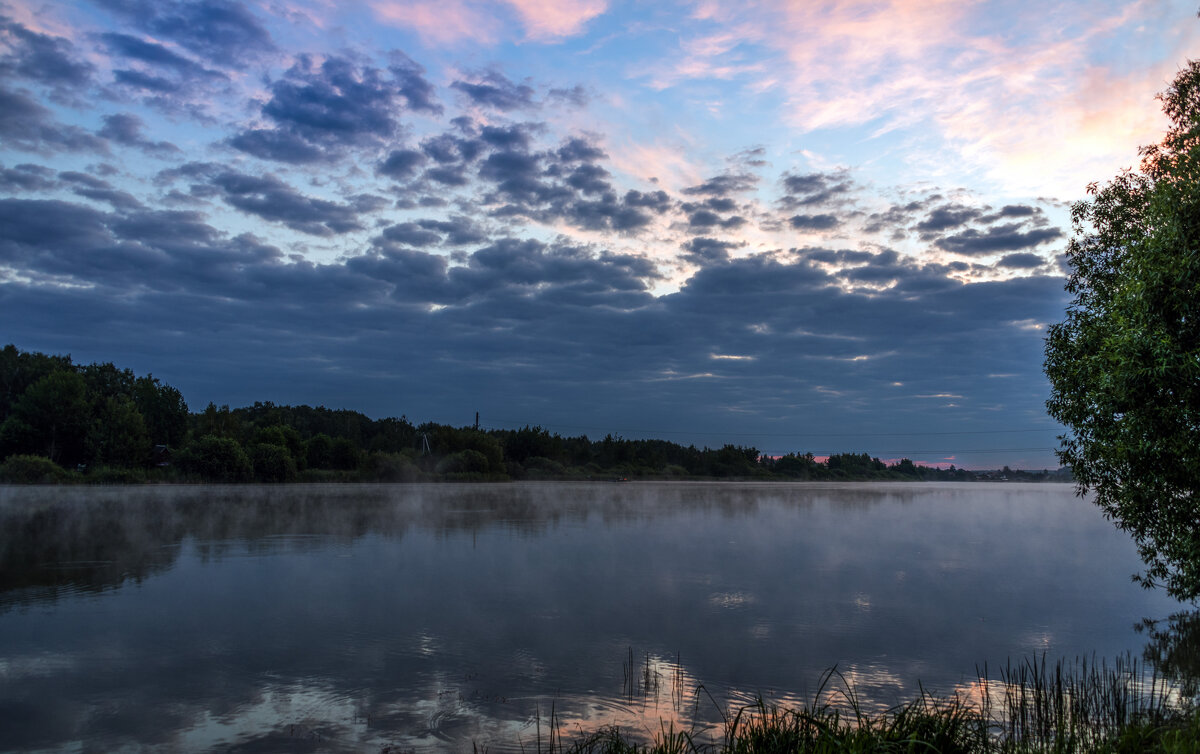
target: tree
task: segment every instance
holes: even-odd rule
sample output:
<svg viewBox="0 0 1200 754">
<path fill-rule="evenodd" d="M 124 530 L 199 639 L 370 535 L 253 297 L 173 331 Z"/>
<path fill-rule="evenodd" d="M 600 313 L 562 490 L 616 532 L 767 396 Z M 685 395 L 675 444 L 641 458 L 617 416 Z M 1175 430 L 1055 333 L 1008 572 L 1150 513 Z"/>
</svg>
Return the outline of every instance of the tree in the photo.
<svg viewBox="0 0 1200 754">
<path fill-rule="evenodd" d="M 21 453 L 43 455 L 66 467 L 72 467 L 86 459 L 86 437 L 91 421 L 84 379 L 75 371 L 59 370 L 46 375 L 29 386 L 12 405 L 11 412 L 0 428 L 0 454 Z"/>
<path fill-rule="evenodd" d="M 1072 207 L 1074 234 L 1066 253 L 1072 270 L 1065 289 L 1074 296 L 1063 321 L 1048 330 L 1045 371 L 1053 389 L 1046 408 L 1067 428 L 1058 457 L 1072 468 L 1081 495 L 1091 490 L 1106 516 L 1134 538 L 1147 570 L 1134 578 L 1146 586 L 1163 585 L 1174 598 L 1193 600 L 1200 596 L 1200 116 L 1200 61 L 1191 61 L 1160 97 L 1171 126 L 1161 144 L 1143 148 L 1140 172 L 1125 171 L 1104 186 L 1090 185 L 1091 198 Z"/>
<path fill-rule="evenodd" d="M 208 481 L 235 482 L 249 481 L 253 475 L 253 467 L 249 458 L 238 442 L 231 438 L 214 435 L 205 435 L 189 444 L 179 453 L 177 463 L 187 473 L 194 474 Z"/>
</svg>

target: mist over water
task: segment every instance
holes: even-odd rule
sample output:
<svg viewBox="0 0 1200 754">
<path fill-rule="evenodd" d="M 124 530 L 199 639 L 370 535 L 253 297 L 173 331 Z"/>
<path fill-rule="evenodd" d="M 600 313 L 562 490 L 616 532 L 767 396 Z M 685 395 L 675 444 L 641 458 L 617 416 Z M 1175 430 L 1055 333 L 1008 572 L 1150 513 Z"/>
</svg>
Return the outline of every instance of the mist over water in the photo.
<svg viewBox="0 0 1200 754">
<path fill-rule="evenodd" d="M 565 739 L 606 724 L 653 734 L 664 724 L 701 730 L 720 722 L 720 709 L 762 697 L 784 703 L 810 698 L 823 672 L 835 665 L 867 703 L 883 707 L 912 698 L 919 684 L 945 694 L 968 685 L 984 662 L 1142 652 L 1136 622 L 1177 612 L 1179 604 L 1129 583 L 1139 564 L 1133 544 L 1067 485 L 549 483 L 488 485 L 62 488 L 0 488 L 0 750 L 156 747 L 169 751 L 380 751 L 391 745 L 422 750 L 532 750 L 554 724 Z"/>
</svg>

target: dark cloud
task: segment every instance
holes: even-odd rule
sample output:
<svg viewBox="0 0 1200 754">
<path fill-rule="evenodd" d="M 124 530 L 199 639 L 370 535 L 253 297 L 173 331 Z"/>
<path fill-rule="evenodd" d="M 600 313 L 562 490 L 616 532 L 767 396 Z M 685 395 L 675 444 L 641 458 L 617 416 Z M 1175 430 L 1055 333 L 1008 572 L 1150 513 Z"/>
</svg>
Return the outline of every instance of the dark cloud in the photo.
<svg viewBox="0 0 1200 754">
<path fill-rule="evenodd" d="M 22 79 L 40 84 L 50 89 L 52 98 L 62 101 L 72 102 L 90 84 L 95 69 L 91 64 L 78 58 L 73 44 L 69 40 L 32 31 L 24 26 L 0 15 L 0 32 L 5 38 L 9 52 L 0 57 L 0 78 L 11 80 Z"/>
<path fill-rule="evenodd" d="M 131 88 L 144 90 L 164 95 L 172 95 L 182 92 L 185 87 L 181 82 L 135 70 L 123 69 L 113 70 L 114 80 L 118 83 Z"/>
<path fill-rule="evenodd" d="M 94 189 L 106 189 L 112 187 L 108 182 L 88 174 L 76 171 L 63 171 L 58 173 L 59 180 L 68 183 L 77 184 L 84 187 Z"/>
<path fill-rule="evenodd" d="M 829 214 L 798 214 L 789 218 L 788 222 L 791 227 L 798 230 L 828 230 L 836 227 L 841 223 L 836 216 Z"/>
<path fill-rule="evenodd" d="M 232 146 L 264 159 L 296 163 L 306 163 L 338 156 L 345 148 L 378 144 L 393 137 L 398 127 L 396 102 L 402 96 L 397 82 L 371 66 L 358 66 L 348 59 L 335 56 L 326 58 L 318 66 L 310 56 L 302 56 L 292 68 L 271 86 L 272 97 L 262 108 L 262 113 L 276 124 L 277 129 L 257 129 L 246 131 L 230 140 Z"/>
<path fill-rule="evenodd" d="M 869 233 L 879 233 L 891 229 L 890 237 L 897 240 L 905 238 L 905 230 L 923 210 L 925 206 L 924 202 L 915 201 L 902 205 L 893 205 L 885 211 L 868 214 L 863 229 Z"/>
<path fill-rule="evenodd" d="M 401 100 L 418 109 L 436 109 L 422 85 L 428 87 L 416 65 L 392 65 L 390 74 L 367 65 L 359 65 L 344 57 L 330 56 L 318 64 L 309 56 L 302 56 L 283 77 L 270 85 L 271 99 L 262 106 L 262 113 L 277 126 L 271 129 L 249 129 L 229 140 L 231 146 L 263 159 L 299 164 L 312 163 L 339 157 L 346 148 L 379 145 L 393 138 L 397 133 Z"/>
<path fill-rule="evenodd" d="M 239 68 L 275 49 L 269 34 L 253 14 L 242 4 L 228 0 L 96 0 L 97 4 L 123 17 L 136 27 L 159 37 L 171 40 L 193 53 L 202 56 L 212 67 Z"/>
<path fill-rule="evenodd" d="M 455 166 L 445 166 L 432 168 L 426 171 L 423 175 L 425 179 L 448 186 L 465 186 L 469 181 L 465 166 L 461 165 Z"/>
<path fill-rule="evenodd" d="M 83 197 L 110 204 L 115 209 L 124 211 L 135 210 L 144 208 L 143 204 L 129 193 L 109 188 L 91 188 L 82 187 L 73 189 L 73 193 Z"/>
<path fill-rule="evenodd" d="M 610 230 L 628 233 L 646 226 L 651 222 L 651 216 L 634 207 L 619 202 L 615 194 L 606 191 L 598 200 L 579 200 L 571 203 L 555 214 L 577 226 L 594 230 Z"/>
<path fill-rule="evenodd" d="M 149 140 L 142 136 L 144 125 L 143 121 L 135 115 L 127 113 L 104 116 L 104 125 L 97 135 L 123 145 L 137 148 L 150 155 L 162 157 L 166 157 L 180 153 L 180 149 L 170 142 Z"/>
<path fill-rule="evenodd" d="M 1039 267 L 1045 264 L 1046 260 L 1042 257 L 1036 254 L 1027 252 L 1023 253 L 1015 253 L 1006 255 L 997 262 L 998 266 L 1016 269 L 1029 269 Z"/>
<path fill-rule="evenodd" d="M 381 236 L 377 241 L 377 245 L 388 245 L 397 244 L 408 246 L 423 247 L 438 244 L 443 239 L 440 235 L 413 222 L 407 222 L 390 226 L 384 230 Z"/>
<path fill-rule="evenodd" d="M 423 111 L 438 115 L 442 114 L 444 108 L 436 102 L 433 87 L 425 77 L 425 69 L 400 51 L 391 51 L 389 70 L 392 73 L 399 95 L 403 97 L 410 110 Z"/>
<path fill-rule="evenodd" d="M 588 103 L 590 98 L 585 88 L 579 84 L 569 88 L 551 88 L 547 94 L 548 99 L 559 101 L 575 107 L 585 107 Z"/>
<path fill-rule="evenodd" d="M 223 199 L 230 205 L 247 213 L 281 223 L 292 229 L 309 234 L 327 236 L 362 229 L 353 208 L 325 200 L 302 195 L 272 175 L 254 176 L 233 172 L 225 172 L 214 177 L 211 183 L 221 191 Z"/>
<path fill-rule="evenodd" d="M 781 205 L 789 209 L 804 206 L 818 205 L 844 201 L 851 195 L 853 184 L 844 173 L 821 173 L 799 174 L 785 173 L 782 180 L 786 194 L 780 201 Z"/>
<path fill-rule="evenodd" d="M 0 190 L 19 192 L 44 191 L 55 187 L 54 172 L 48 168 L 30 163 L 23 163 L 10 168 L 0 167 Z"/>
<path fill-rule="evenodd" d="M 612 176 L 607 170 L 591 163 L 576 166 L 564 180 L 567 184 L 584 194 L 596 194 L 611 191 L 611 185 L 608 180 Z"/>
<path fill-rule="evenodd" d="M 757 186 L 758 180 L 756 176 L 745 173 L 736 173 L 712 177 L 699 185 L 683 189 L 682 193 L 689 195 L 704 195 L 718 197 L 722 197 L 751 190 Z"/>
<path fill-rule="evenodd" d="M 559 148 L 556 153 L 557 158 L 563 163 L 576 162 L 593 162 L 607 157 L 606 153 L 596 145 L 584 139 L 578 137 L 574 137 L 565 141 Z"/>
<path fill-rule="evenodd" d="M 103 140 L 76 126 L 61 124 L 55 121 L 51 112 L 25 93 L 0 86 L 0 137 L 8 146 L 32 152 L 47 153 L 66 151 L 106 153 L 107 145 Z"/>
<path fill-rule="evenodd" d="M 479 140 L 491 148 L 509 150 L 528 150 L 531 142 L 532 132 L 536 129 L 529 124 L 515 124 L 505 127 L 485 126 L 479 130 Z"/>
<path fill-rule="evenodd" d="M 624 201 L 628 206 L 648 209 L 657 214 L 665 213 L 671 208 L 673 203 L 669 196 L 664 191 L 642 192 L 635 190 L 628 190 L 624 197 Z"/>
<path fill-rule="evenodd" d="M 484 149 L 483 143 L 473 138 L 465 138 L 448 133 L 427 138 L 421 142 L 420 147 L 424 153 L 436 162 L 443 165 L 459 162 L 470 162 L 475 160 Z"/>
<path fill-rule="evenodd" d="M 1060 238 L 1063 234 L 1056 228 L 1045 228 L 1022 231 L 1020 223 L 990 226 L 986 231 L 970 228 L 960 233 L 939 239 L 934 245 L 943 250 L 964 255 L 983 255 L 1007 251 L 1030 249 L 1047 242 Z"/>
<path fill-rule="evenodd" d="M 101 42 L 114 54 L 146 64 L 153 70 L 159 72 L 166 70 L 172 71 L 183 80 L 192 80 L 212 82 L 224 81 L 228 79 L 227 75 L 219 71 L 209 69 L 155 42 L 150 42 L 128 34 L 109 32 L 98 35 Z M 182 88 L 180 84 L 158 77 L 153 77 L 144 72 L 123 70 L 114 72 L 119 82 L 140 86 L 139 81 L 155 80 L 164 83 L 143 88 L 162 90 L 171 87 L 175 89 Z"/>
<path fill-rule="evenodd" d="M 699 209 L 688 214 L 687 218 L 689 229 L 693 232 L 705 232 L 713 228 L 734 229 L 745 224 L 747 220 L 740 216 L 722 217 L 715 212 L 707 209 Z"/>
<path fill-rule="evenodd" d="M 415 174 L 418 168 L 426 162 L 426 158 L 420 151 L 406 150 L 392 150 L 386 159 L 376 167 L 376 173 L 398 180 L 408 178 Z"/>
<path fill-rule="evenodd" d="M 927 218 L 917 224 L 916 228 L 921 234 L 927 240 L 946 230 L 962 227 L 973 221 L 982 217 L 984 213 L 980 209 L 957 204 L 948 204 L 935 209 L 928 214 Z"/>
<path fill-rule="evenodd" d="M 448 245 L 460 246 L 484 242 L 487 238 L 486 233 L 471 219 L 462 215 L 455 215 L 446 220 L 438 220 L 426 219 L 418 221 L 418 225 L 423 228 L 445 234 L 444 243 Z"/>
<path fill-rule="evenodd" d="M 926 431 L 947 431 L 988 419 L 1001 406 L 1008 416 L 1041 416 L 1044 379 L 1040 372 L 1041 333 L 1019 323 L 1052 321 L 1066 301 L 1060 277 L 1040 277 L 973 284 L 954 280 L 954 266 L 925 265 L 891 251 L 803 249 L 787 254 L 732 256 L 734 244 L 707 235 L 690 240 L 683 249 L 700 268 L 673 294 L 653 295 L 657 272 L 648 259 L 526 239 L 504 239 L 449 257 L 387 242 L 368 253 L 328 264 L 290 262 L 280 250 L 251 236 L 226 237 L 197 213 L 142 210 L 106 212 L 63 201 L 0 200 L 0 260 L 21 275 L 0 290 L 0 313 L 17 343 L 84 343 L 100 357 L 118 360 L 155 342 L 155 373 L 183 390 L 189 402 L 323 402 L 344 395 L 347 407 L 383 414 L 420 411 L 443 421 L 468 394 L 484 413 L 504 408 L 521 419 L 678 429 L 688 406 L 704 405 L 708 416 L 736 415 L 736 424 L 707 424 L 705 431 L 778 432 L 797 423 L 871 432 L 902 431 L 918 421 Z M 471 224 L 463 218 L 397 224 L 410 241 L 422 230 L 449 242 L 453 226 Z M 952 409 L 920 397 L 935 394 L 958 394 Z M 396 396 L 420 396 L 419 406 L 395 404 Z M 191 166 L 180 172 L 202 177 L 213 168 Z M 713 357 L 739 354 L 741 361 Z"/>
<path fill-rule="evenodd" d="M 450 87 L 464 93 L 470 101 L 475 104 L 503 111 L 534 108 L 533 96 L 534 90 L 530 86 L 513 82 L 498 71 L 490 70 L 479 73 L 473 77 L 474 81 L 457 80 L 451 83 Z"/>
<path fill-rule="evenodd" d="M 229 140 L 229 144 L 237 149 L 262 159 L 295 164 L 307 164 L 319 162 L 332 156 L 295 133 L 274 129 L 252 129 L 241 133 Z"/>
<path fill-rule="evenodd" d="M 716 263 L 723 263 L 730 260 L 730 251 L 747 246 L 746 242 L 730 242 L 707 237 L 696 237 L 686 242 L 681 245 L 685 253 L 684 258 L 693 263 L 701 266 Z"/>
</svg>

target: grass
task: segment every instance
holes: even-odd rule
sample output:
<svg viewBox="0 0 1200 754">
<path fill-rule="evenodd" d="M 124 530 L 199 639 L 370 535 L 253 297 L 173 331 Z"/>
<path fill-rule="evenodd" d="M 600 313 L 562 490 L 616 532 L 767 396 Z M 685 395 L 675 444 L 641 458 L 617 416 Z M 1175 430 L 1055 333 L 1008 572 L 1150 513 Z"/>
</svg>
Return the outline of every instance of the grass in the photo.
<svg viewBox="0 0 1200 754">
<path fill-rule="evenodd" d="M 917 699 L 878 713 L 867 713 L 855 692 L 836 669 L 826 672 L 814 700 L 799 708 L 781 708 L 762 701 L 723 713 L 720 741 L 700 741 L 696 732 L 664 729 L 650 742 L 632 741 L 611 727 L 569 743 L 551 736 L 548 750 L 552 754 L 683 754 L 688 751 L 721 754 L 867 754 L 1076 754 L 1200 754 L 1200 711 L 1170 683 L 1132 659 L 1112 664 L 1081 661 L 1046 666 L 1045 660 L 1005 666 L 993 680 L 984 668 L 970 693 L 941 698 L 922 688 Z M 536 751 L 544 751 L 540 735 Z"/>
</svg>

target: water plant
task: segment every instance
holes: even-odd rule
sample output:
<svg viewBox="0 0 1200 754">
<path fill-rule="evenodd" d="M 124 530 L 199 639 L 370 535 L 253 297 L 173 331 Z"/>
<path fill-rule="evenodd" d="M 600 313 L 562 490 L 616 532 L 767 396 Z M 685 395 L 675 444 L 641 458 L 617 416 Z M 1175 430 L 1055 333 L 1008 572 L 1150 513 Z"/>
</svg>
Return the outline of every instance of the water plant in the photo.
<svg viewBox="0 0 1200 754">
<path fill-rule="evenodd" d="M 813 700 L 798 708 L 784 708 L 759 700 L 724 713 L 721 740 L 702 742 L 696 732 L 664 727 L 652 741 L 632 740 L 615 727 L 602 730 L 565 745 L 561 737 L 551 737 L 547 751 L 574 754 L 681 754 L 685 752 L 711 752 L 715 754 L 853 754 L 857 752 L 968 754 L 1200 754 L 1200 714 L 1191 698 L 1181 694 L 1179 683 L 1159 676 L 1154 669 L 1127 657 L 1112 664 L 1085 659 L 1048 665 L 1045 658 L 1004 665 L 993 679 L 984 666 L 975 684 L 950 696 L 939 696 L 921 687 L 916 699 L 877 713 L 868 712 L 854 689 L 835 668 L 825 673 Z M 544 751 L 539 737 L 537 752 Z"/>
</svg>

